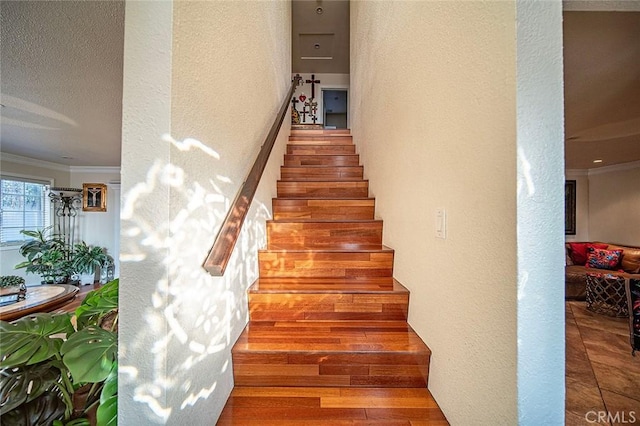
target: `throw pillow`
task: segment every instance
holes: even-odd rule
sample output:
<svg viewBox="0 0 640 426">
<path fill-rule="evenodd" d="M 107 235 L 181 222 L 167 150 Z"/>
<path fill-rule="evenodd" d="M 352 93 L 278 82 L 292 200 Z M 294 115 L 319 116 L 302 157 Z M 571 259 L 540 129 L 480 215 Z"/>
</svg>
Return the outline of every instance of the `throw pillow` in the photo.
<svg viewBox="0 0 640 426">
<path fill-rule="evenodd" d="M 608 246 L 608 244 L 600 243 L 595 243 L 583 242 L 581 243 L 569 243 L 571 250 L 571 259 L 575 265 L 585 265 L 587 261 L 588 249 L 590 247 L 601 249 L 606 249 Z"/>
<path fill-rule="evenodd" d="M 612 250 L 598 249 L 591 246 L 588 250 L 587 260 L 585 266 L 589 268 L 605 269 L 610 270 L 615 270 L 620 262 L 622 254 L 622 250 Z"/>
</svg>

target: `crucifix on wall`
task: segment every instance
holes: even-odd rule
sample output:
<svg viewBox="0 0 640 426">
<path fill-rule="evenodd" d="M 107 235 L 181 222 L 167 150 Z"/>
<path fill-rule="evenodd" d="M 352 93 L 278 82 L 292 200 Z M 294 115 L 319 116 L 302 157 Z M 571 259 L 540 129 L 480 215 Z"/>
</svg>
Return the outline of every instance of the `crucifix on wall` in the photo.
<svg viewBox="0 0 640 426">
<path fill-rule="evenodd" d="M 312 74 L 311 76 L 311 80 L 307 80 L 304 82 L 309 83 L 311 83 L 311 98 L 314 99 L 315 99 L 315 84 L 318 83 L 318 85 L 321 81 L 315 79 L 315 74 Z"/>
<path fill-rule="evenodd" d="M 306 112 L 308 107 L 308 113 L 313 122 L 313 124 L 316 124 L 317 116 L 317 103 L 313 98 L 309 98 L 304 104 L 303 115 L 305 110 Z M 305 118 L 306 120 L 306 115 Z"/>
</svg>

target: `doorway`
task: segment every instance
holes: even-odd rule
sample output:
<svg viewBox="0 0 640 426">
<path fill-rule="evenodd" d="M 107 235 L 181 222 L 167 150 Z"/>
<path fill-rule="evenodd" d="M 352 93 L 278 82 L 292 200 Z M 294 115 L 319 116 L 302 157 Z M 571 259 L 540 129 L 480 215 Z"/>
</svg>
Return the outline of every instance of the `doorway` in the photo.
<svg viewBox="0 0 640 426">
<path fill-rule="evenodd" d="M 347 89 L 322 89 L 323 119 L 324 127 L 330 129 L 344 129 L 348 128 L 347 111 L 347 105 L 348 93 Z"/>
</svg>

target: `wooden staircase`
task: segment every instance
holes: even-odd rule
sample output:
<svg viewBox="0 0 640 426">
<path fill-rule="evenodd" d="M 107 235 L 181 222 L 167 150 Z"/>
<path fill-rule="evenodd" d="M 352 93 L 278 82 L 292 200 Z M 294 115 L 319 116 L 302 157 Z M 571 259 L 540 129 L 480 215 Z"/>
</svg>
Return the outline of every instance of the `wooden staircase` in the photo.
<svg viewBox="0 0 640 426">
<path fill-rule="evenodd" d="M 232 350 L 235 386 L 217 424 L 304 425 L 374 424 L 395 425 L 449 424 L 427 389 L 430 350 L 407 323 L 409 291 L 393 278 L 394 251 L 382 244 L 382 221 L 374 218 L 375 199 L 368 197 L 368 181 L 363 179 L 363 170 L 348 130 L 292 130 L 277 187 L 278 198 L 273 199 L 273 220 L 267 222 L 267 247 L 258 253 L 260 278 L 249 289 L 250 321 Z"/>
</svg>

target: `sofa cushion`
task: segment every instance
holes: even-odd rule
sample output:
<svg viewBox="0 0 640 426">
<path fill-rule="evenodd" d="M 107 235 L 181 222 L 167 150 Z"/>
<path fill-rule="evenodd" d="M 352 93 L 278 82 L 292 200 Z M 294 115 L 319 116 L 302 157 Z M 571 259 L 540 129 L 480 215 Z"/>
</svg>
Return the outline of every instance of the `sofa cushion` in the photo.
<svg viewBox="0 0 640 426">
<path fill-rule="evenodd" d="M 608 248 L 610 250 L 623 250 L 620 266 L 625 272 L 632 274 L 636 274 L 640 273 L 640 248 L 614 245 L 609 245 Z"/>
<path fill-rule="evenodd" d="M 587 259 L 585 266 L 589 268 L 594 268 L 612 270 L 616 270 L 620 262 L 623 250 L 612 250 L 600 249 L 589 246 L 588 251 Z"/>
<path fill-rule="evenodd" d="M 607 249 L 608 244 L 602 243 L 578 242 L 569 242 L 570 250 L 570 256 L 572 261 L 574 265 L 585 265 L 587 260 L 588 250 L 589 247 L 593 247 L 599 249 Z"/>
</svg>

